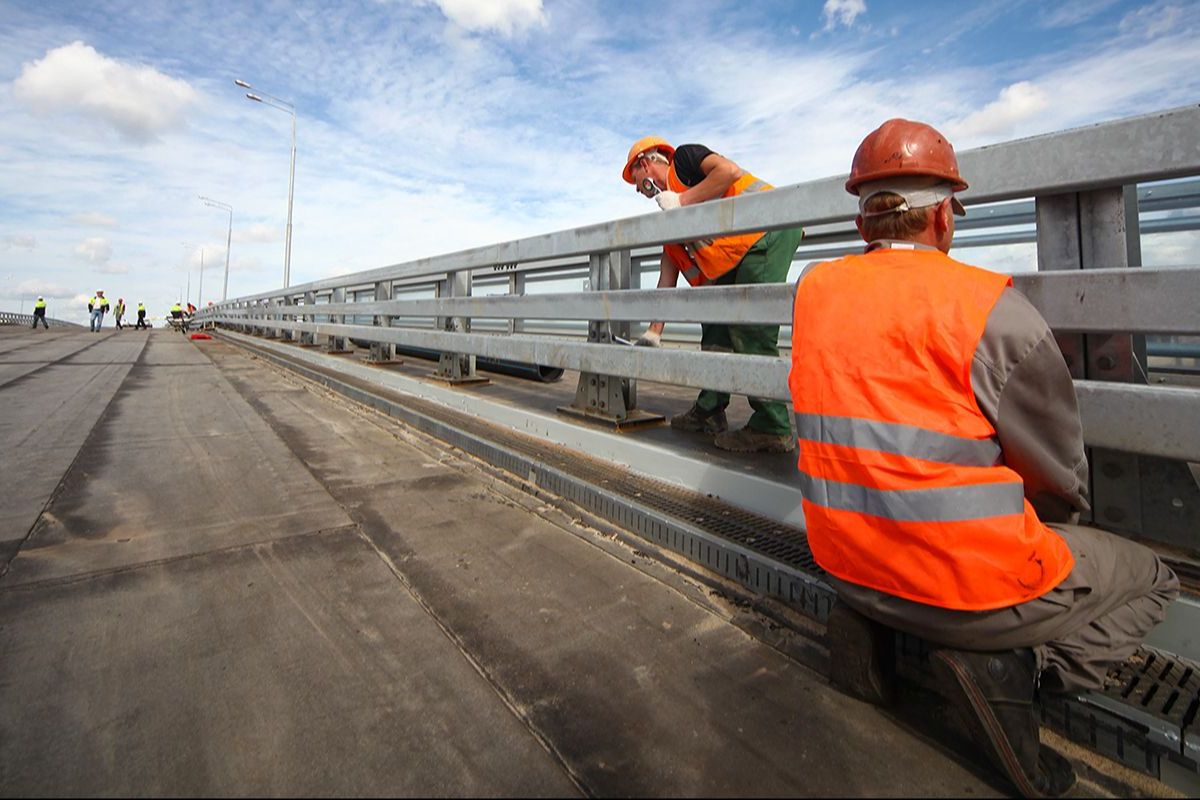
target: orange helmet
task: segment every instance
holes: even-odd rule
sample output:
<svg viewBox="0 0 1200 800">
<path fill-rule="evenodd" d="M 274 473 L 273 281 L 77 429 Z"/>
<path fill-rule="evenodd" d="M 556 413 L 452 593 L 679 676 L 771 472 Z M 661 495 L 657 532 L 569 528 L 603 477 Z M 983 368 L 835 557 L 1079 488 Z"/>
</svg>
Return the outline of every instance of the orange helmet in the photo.
<svg viewBox="0 0 1200 800">
<path fill-rule="evenodd" d="M 631 173 L 632 167 L 639 157 L 651 151 L 661 152 L 669 159 L 673 157 L 675 150 L 665 139 L 655 136 L 647 136 L 636 141 L 630 149 L 622 175 L 624 181 L 633 185 L 634 181 Z"/>
<path fill-rule="evenodd" d="M 886 121 L 863 140 L 856 152 L 845 188 L 850 194 L 859 195 L 858 188 L 861 184 L 897 176 L 933 176 L 953 184 L 953 191 L 962 191 L 969 187 L 960 175 L 953 147 L 943 135 L 927 124 L 898 118 Z"/>
</svg>

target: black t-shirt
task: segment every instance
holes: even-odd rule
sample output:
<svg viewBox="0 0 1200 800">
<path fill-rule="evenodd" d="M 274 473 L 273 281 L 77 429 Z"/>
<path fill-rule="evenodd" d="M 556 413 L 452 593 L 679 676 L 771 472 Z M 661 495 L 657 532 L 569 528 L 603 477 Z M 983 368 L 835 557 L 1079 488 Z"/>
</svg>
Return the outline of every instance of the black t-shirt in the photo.
<svg viewBox="0 0 1200 800">
<path fill-rule="evenodd" d="M 683 144 L 676 149 L 673 159 L 676 175 L 682 184 L 690 188 L 700 183 L 705 176 L 701 168 L 702 161 L 714 152 L 702 144 Z"/>
</svg>

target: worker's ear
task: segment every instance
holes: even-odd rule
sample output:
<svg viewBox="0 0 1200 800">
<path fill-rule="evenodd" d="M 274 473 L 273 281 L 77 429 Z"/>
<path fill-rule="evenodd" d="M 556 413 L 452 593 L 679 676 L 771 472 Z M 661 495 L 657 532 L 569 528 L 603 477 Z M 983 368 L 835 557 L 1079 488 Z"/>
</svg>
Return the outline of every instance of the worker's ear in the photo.
<svg viewBox="0 0 1200 800">
<path fill-rule="evenodd" d="M 860 215 L 856 215 L 855 220 L 855 224 L 861 238 L 866 242 L 866 236 L 864 232 L 863 223 L 863 217 Z"/>
<path fill-rule="evenodd" d="M 934 210 L 934 221 L 936 234 L 940 240 L 948 231 L 952 230 L 953 220 L 953 212 L 951 200 L 948 198 L 939 203 Z"/>
</svg>

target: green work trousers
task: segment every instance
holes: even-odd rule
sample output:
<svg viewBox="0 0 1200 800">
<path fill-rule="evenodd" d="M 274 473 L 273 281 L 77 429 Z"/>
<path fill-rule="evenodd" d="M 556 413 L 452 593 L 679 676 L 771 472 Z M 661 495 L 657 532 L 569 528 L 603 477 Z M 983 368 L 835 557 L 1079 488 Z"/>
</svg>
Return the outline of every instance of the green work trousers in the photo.
<svg viewBox="0 0 1200 800">
<path fill-rule="evenodd" d="M 715 281 L 714 285 L 737 285 L 785 282 L 795 253 L 804 234 L 801 228 L 768 232 L 746 252 L 738 266 Z M 702 324 L 701 350 L 778 357 L 779 325 L 742 325 Z M 790 435 L 792 431 L 787 406 L 784 402 L 748 397 L 753 413 L 748 423 L 749 428 L 758 432 L 780 435 Z M 704 389 L 697 398 L 696 405 L 702 412 L 714 412 L 729 406 L 730 394 Z"/>
</svg>

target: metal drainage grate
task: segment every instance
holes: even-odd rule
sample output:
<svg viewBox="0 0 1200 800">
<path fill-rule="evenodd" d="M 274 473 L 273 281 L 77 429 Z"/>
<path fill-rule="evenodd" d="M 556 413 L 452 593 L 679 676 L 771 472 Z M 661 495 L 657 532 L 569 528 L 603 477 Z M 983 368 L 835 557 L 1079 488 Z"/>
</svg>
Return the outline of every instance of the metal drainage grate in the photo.
<svg viewBox="0 0 1200 800">
<path fill-rule="evenodd" d="M 388 389 L 332 369 L 306 364 L 254 345 L 244 345 L 262 357 L 388 415 L 563 498 L 624 529 L 632 531 L 762 595 L 778 598 L 824 623 L 837 596 L 812 558 L 804 532 L 702 494 L 629 472 L 602 461 L 419 398 L 404 396 L 401 402 L 383 395 Z M 1119 671 L 1103 692 L 1045 698 L 1043 702 L 1043 721 L 1072 739 L 1161 780 L 1165 763 L 1172 762 L 1193 775 L 1200 774 L 1200 665 L 1143 646 Z M 918 684 L 935 687 L 928 664 L 929 644 L 914 636 L 897 633 L 897 656 L 900 675 Z"/>
</svg>

